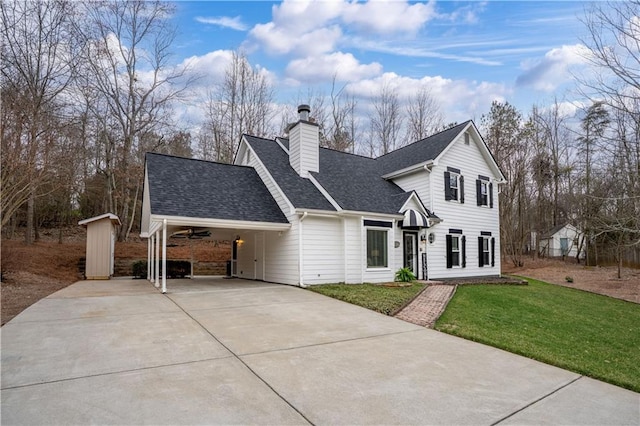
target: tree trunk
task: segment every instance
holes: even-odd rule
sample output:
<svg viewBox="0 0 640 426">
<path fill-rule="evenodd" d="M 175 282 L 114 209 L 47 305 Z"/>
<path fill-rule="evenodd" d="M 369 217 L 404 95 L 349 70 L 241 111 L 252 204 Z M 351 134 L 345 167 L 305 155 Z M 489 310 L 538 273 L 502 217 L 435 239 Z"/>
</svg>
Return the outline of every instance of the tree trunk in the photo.
<svg viewBox="0 0 640 426">
<path fill-rule="evenodd" d="M 27 219 L 26 224 L 25 243 L 30 246 L 33 242 L 34 226 L 34 214 L 35 196 L 35 192 L 32 184 L 30 190 L 30 194 L 27 203 Z"/>
</svg>

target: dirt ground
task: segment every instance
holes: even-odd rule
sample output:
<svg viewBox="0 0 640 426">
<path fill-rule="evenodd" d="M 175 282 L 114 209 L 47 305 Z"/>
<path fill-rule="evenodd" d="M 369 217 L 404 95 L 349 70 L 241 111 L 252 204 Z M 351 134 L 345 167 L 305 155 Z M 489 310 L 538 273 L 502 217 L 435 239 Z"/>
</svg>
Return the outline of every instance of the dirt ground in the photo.
<svg viewBox="0 0 640 426">
<path fill-rule="evenodd" d="M 49 295 L 81 279 L 78 266 L 81 257 L 85 256 L 85 244 L 86 234 L 81 230 L 65 231 L 62 244 L 58 244 L 58 231 L 42 232 L 40 240 L 29 247 L 21 240 L 2 240 L 1 257 L 2 282 L 0 286 L 1 308 L 0 320 L 3 325 L 32 304 Z M 168 242 L 167 257 L 171 259 L 189 260 L 193 251 L 194 259 L 204 262 L 219 262 L 229 260 L 231 253 L 230 242 L 218 242 L 207 240 L 174 239 Z M 116 242 L 115 258 L 143 259 L 147 257 L 147 241 L 136 240 L 124 243 Z"/>
<path fill-rule="evenodd" d="M 613 266 L 599 267 L 587 267 L 581 264 L 577 264 L 574 260 L 565 261 L 553 259 L 525 259 L 525 267 L 517 268 L 513 267 L 507 260 L 503 261 L 503 273 L 524 276 L 563 286 L 575 288 L 633 302 L 640 303 L 640 269 L 622 268 L 622 278 L 617 278 L 617 267 Z M 574 282 L 568 282 L 566 277 L 571 277 Z"/>
</svg>

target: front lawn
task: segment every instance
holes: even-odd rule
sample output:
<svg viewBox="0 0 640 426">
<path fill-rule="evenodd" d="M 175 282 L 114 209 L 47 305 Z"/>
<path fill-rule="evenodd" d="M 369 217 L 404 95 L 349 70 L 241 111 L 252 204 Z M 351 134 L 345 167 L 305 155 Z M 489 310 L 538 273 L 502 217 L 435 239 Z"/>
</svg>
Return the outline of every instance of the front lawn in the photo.
<svg viewBox="0 0 640 426">
<path fill-rule="evenodd" d="M 311 286 L 308 289 L 315 292 L 337 299 L 357 305 L 388 315 L 393 314 L 416 296 L 425 286 L 425 284 L 413 283 L 405 287 L 387 287 L 382 285 L 368 284 L 334 284 Z"/>
<path fill-rule="evenodd" d="M 529 286 L 500 286 L 484 285 L 460 286 L 436 325 L 437 330 L 480 342 L 636 391 L 640 393 L 640 305 L 582 291 L 548 284 L 540 281 L 529 279 Z"/>
</svg>

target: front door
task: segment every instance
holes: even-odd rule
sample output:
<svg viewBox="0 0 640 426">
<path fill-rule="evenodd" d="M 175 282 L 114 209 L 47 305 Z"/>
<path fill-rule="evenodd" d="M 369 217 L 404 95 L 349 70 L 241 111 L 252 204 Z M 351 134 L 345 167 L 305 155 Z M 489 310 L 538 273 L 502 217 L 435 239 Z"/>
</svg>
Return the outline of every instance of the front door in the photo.
<svg viewBox="0 0 640 426">
<path fill-rule="evenodd" d="M 404 232 L 403 236 L 404 242 L 404 247 L 403 251 L 404 255 L 404 262 L 403 266 L 410 269 L 417 278 L 418 274 L 418 261 L 417 238 L 417 233 L 409 232 Z"/>
</svg>

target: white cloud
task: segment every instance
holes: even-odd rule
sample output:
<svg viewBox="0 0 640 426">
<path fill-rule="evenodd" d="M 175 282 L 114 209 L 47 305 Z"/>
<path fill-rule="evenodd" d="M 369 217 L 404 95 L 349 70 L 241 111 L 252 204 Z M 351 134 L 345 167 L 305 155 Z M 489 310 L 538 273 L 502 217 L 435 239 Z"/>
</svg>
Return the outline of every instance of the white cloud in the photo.
<svg viewBox="0 0 640 426">
<path fill-rule="evenodd" d="M 223 16 L 221 17 L 196 17 L 195 20 L 200 23 L 207 24 L 215 25 L 239 31 L 245 31 L 248 29 L 247 25 L 243 23 L 240 16 L 230 17 Z"/>
<path fill-rule="evenodd" d="M 436 16 L 434 2 L 410 4 L 405 1 L 369 1 L 364 3 L 342 0 L 334 1 L 295 0 L 286 1 L 272 7 L 272 22 L 254 25 L 249 34 L 249 40 L 245 47 L 251 50 L 259 46 L 274 54 L 284 54 L 295 53 L 302 57 L 332 51 L 337 47 L 345 32 L 362 31 L 368 34 L 374 33 L 387 36 L 391 34 L 413 34 L 423 27 L 426 22 Z"/>
<path fill-rule="evenodd" d="M 342 31 L 337 25 L 315 29 L 310 31 L 297 33 L 290 31 L 286 28 L 278 26 L 272 22 L 265 24 L 258 24 L 251 30 L 250 35 L 253 40 L 258 40 L 261 45 L 270 53 L 281 54 L 295 53 L 303 56 L 319 54 L 331 51 L 335 48 L 337 41 L 342 37 Z"/>
<path fill-rule="evenodd" d="M 403 76 L 393 73 L 385 73 L 375 78 L 364 80 L 347 85 L 346 90 L 349 94 L 365 99 L 363 103 L 368 103 L 380 90 L 383 85 L 390 87 L 397 93 L 401 101 L 405 102 L 422 88 L 427 88 L 441 107 L 446 121 L 450 122 L 454 121 L 461 122 L 473 118 L 478 118 L 483 113 L 489 110 L 492 100 L 504 101 L 509 90 L 503 85 L 497 83 L 447 79 L 441 76 L 426 76 L 419 79 Z"/>
<path fill-rule="evenodd" d="M 317 55 L 291 61 L 287 67 L 286 72 L 288 76 L 302 82 L 311 83 L 325 80 L 330 80 L 335 76 L 337 81 L 356 81 L 378 75 L 382 70 L 382 65 L 376 62 L 368 64 L 362 64 L 350 53 L 335 52 L 327 55 Z"/>
<path fill-rule="evenodd" d="M 519 86 L 530 86 L 538 90 L 550 92 L 571 79 L 571 68 L 578 65 L 586 64 L 587 60 L 585 58 L 589 52 L 588 48 L 581 44 L 574 45 L 563 45 L 562 47 L 552 49 L 545 54 L 542 59 L 525 61 L 521 65 L 525 71 L 517 77 L 516 84 Z"/>
<path fill-rule="evenodd" d="M 386 34 L 393 33 L 414 33 L 420 29 L 429 20 L 436 16 L 435 7 L 435 2 L 410 4 L 402 1 L 371 1 L 364 3 L 353 2 L 345 4 L 344 11 L 342 17 L 344 23 L 352 25 L 370 32 Z"/>
</svg>

